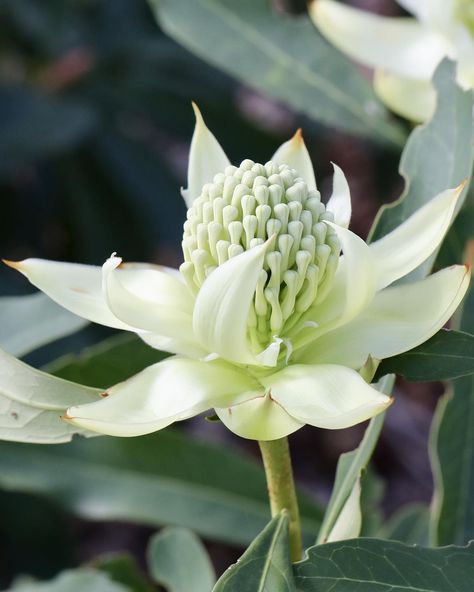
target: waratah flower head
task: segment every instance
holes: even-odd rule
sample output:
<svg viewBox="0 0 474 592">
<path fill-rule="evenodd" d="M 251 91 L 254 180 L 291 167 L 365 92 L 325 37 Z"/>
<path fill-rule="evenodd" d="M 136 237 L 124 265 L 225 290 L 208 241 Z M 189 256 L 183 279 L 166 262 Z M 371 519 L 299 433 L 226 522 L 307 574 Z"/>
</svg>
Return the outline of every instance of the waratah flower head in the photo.
<svg viewBox="0 0 474 592">
<path fill-rule="evenodd" d="M 196 294 L 211 272 L 231 258 L 268 241 L 263 268 L 259 273 L 247 320 L 248 332 L 253 352 L 257 355 L 271 343 L 275 336 L 284 336 L 285 330 L 293 327 L 310 306 L 323 299 L 332 284 L 340 253 L 340 242 L 335 231 L 326 222 L 334 222 L 333 214 L 327 211 L 316 188 L 310 188 L 292 167 L 270 161 L 263 165 L 246 158 L 239 167 L 229 166 L 222 172 L 215 175 L 211 183 L 206 184 L 189 209 L 184 227 L 183 246 L 184 261 L 180 269 L 191 291 Z"/>
<path fill-rule="evenodd" d="M 184 262 L 179 271 L 154 265 L 124 263 L 114 255 L 99 267 L 31 259 L 16 263 L 8 262 L 64 307 L 94 322 L 134 332 L 153 347 L 175 354 L 108 390 L 100 401 L 70 406 L 65 419 L 85 429 L 111 435 L 132 436 L 149 433 L 212 408 L 222 421 L 239 436 L 263 440 L 279 439 L 306 424 L 332 429 L 348 427 L 385 410 L 392 400 L 365 381 L 360 372 L 369 357 L 379 360 L 409 350 L 429 338 L 447 321 L 460 302 L 469 284 L 469 273 L 464 266 L 453 266 L 422 280 L 391 286 L 427 259 L 439 245 L 452 220 L 462 187 L 441 192 L 388 235 L 369 245 L 348 229 L 351 214 L 350 189 L 342 171 L 334 165 L 333 192 L 325 207 L 321 202 L 310 157 L 299 132 L 277 150 L 265 165 L 246 160 L 234 167 L 196 109 L 196 127 L 191 145 L 187 188 L 183 193 L 188 208 L 183 237 Z"/>
</svg>

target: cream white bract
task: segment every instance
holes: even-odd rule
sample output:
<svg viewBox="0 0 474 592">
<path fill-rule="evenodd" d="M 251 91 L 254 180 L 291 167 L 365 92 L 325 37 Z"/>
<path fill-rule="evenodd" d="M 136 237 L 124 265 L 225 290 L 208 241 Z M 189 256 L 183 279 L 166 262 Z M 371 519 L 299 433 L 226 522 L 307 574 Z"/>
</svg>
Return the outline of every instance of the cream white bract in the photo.
<svg viewBox="0 0 474 592">
<path fill-rule="evenodd" d="M 354 59 L 375 68 L 374 87 L 381 98 L 394 111 L 414 121 L 424 121 L 433 114 L 435 106 L 435 92 L 430 82 L 435 69 L 445 56 L 457 61 L 457 81 L 465 89 L 474 89 L 474 2 L 470 0 L 397 0 L 398 4 L 413 14 L 414 18 L 383 17 L 354 8 L 333 0 L 313 0 L 310 9 L 310 14 L 318 28 L 334 45 Z"/>
<path fill-rule="evenodd" d="M 358 372 L 370 356 L 378 360 L 409 350 L 432 336 L 452 315 L 467 289 L 470 274 L 464 266 L 453 266 L 420 281 L 389 287 L 392 283 L 412 271 L 437 248 L 450 224 L 461 188 L 446 191 L 438 195 L 390 234 L 369 246 L 348 229 L 351 208 L 348 184 L 341 170 L 335 166 L 333 191 L 326 207 L 322 205 L 311 162 L 300 132 L 280 147 L 266 165 L 244 160 L 239 167 L 232 166 L 196 108 L 196 126 L 191 147 L 187 190 L 183 192 L 189 210 L 183 236 L 184 262 L 179 270 L 144 264 L 124 264 L 114 255 L 99 267 L 31 259 L 11 264 L 48 295 L 69 310 L 92 321 L 138 333 L 150 346 L 176 354 L 108 390 L 101 401 L 69 408 L 66 419 L 91 431 L 126 437 L 148 433 L 212 408 L 229 428 L 243 437 L 265 440 L 285 437 L 306 423 L 323 428 L 344 428 L 372 417 L 390 405 L 390 399 L 365 382 Z"/>
</svg>

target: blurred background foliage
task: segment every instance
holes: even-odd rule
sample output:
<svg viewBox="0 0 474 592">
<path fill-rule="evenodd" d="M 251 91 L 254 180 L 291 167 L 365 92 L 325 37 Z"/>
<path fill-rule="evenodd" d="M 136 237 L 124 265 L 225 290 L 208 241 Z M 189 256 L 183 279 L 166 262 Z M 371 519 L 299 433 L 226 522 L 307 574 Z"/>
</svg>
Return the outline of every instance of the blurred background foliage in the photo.
<svg viewBox="0 0 474 592">
<path fill-rule="evenodd" d="M 401 148 L 394 143 L 377 142 L 325 126 L 303 111 L 243 83 L 188 52 L 159 29 L 146 0 L 1 0 L 0 17 L 0 255 L 11 260 L 35 257 L 100 264 L 114 251 L 125 259 L 176 265 L 180 262 L 180 238 L 185 209 L 179 190 L 186 182 L 187 154 L 194 124 L 190 101 L 195 100 L 233 162 L 248 157 L 265 163 L 279 144 L 302 126 L 323 196 L 329 195 L 332 179 L 331 160 L 343 168 L 350 183 L 354 204 L 353 231 L 366 236 L 379 205 L 398 197 L 404 184 L 397 171 Z M 133 441 L 91 440 L 49 449 L 31 445 L 0 445 L 3 461 L 38 474 L 37 484 L 4 481 L 0 499 L 0 587 L 7 586 L 15 574 L 26 573 L 45 578 L 103 552 L 130 550 L 142 566 L 145 544 L 153 528 L 166 519 L 136 517 L 120 509 L 129 502 L 115 498 L 101 523 L 95 522 L 103 510 L 86 487 L 91 475 L 106 474 L 109 460 L 115 471 L 108 482 L 111 496 L 125 481 L 140 489 L 156 463 L 154 488 L 171 481 L 189 496 L 201 481 L 231 493 L 221 501 L 229 505 L 238 492 L 245 515 L 259 517 L 248 532 L 238 531 L 233 540 L 226 540 L 204 520 L 194 528 L 205 537 L 218 573 L 239 555 L 239 549 L 265 524 L 265 485 L 259 468 L 232 452 L 238 447 L 248 457 L 257 455 L 255 443 L 239 441 L 218 424 L 196 419 L 167 436 Z M 400 385 L 397 405 L 389 413 L 381 444 L 376 454 L 367 511 L 373 517 L 385 482 L 384 512 L 390 514 L 406 501 L 428 502 L 431 492 L 431 476 L 425 447 L 430 420 L 440 390 L 429 385 Z M 70 356 L 49 367 L 61 376 L 106 387 L 153 361 L 159 354 L 131 346 L 128 337 L 79 355 L 85 348 L 112 337 L 113 330 L 91 326 L 27 356 L 27 362 L 40 367 L 65 355 Z M 338 454 L 356 446 L 364 427 L 359 426 L 337 433 L 304 428 L 291 438 L 297 479 L 307 489 L 306 518 L 312 526 L 320 519 L 319 502 L 328 499 Z M 30 293 L 32 289 L 20 275 L 4 267 L 0 268 L 0 296 Z M 279 16 L 304 10 L 303 2 L 275 2 L 273 8 Z M 83 472 L 71 470 L 69 485 L 59 478 L 73 456 Z M 164 460 L 171 458 L 176 466 L 176 449 L 190 453 L 173 471 Z M 226 463 L 243 470 L 239 479 L 221 470 Z M 217 457 L 216 443 L 229 447 L 228 457 Z M 377 8 L 393 13 L 393 3 L 377 2 Z M 202 469 L 184 481 L 186 466 Z M 406 123 L 396 123 L 399 134 L 408 132 Z M 211 539 L 224 540 L 229 546 L 216 545 Z M 74 487 L 74 478 L 81 480 L 82 487 Z M 235 515 L 236 524 L 249 523 Z"/>
</svg>

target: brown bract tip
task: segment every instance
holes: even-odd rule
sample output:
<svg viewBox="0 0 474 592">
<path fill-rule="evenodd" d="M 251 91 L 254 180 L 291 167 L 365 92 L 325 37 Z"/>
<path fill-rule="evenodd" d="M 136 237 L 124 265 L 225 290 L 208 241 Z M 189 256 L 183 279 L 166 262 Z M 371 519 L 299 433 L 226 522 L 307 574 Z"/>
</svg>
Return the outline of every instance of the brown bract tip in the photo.
<svg viewBox="0 0 474 592">
<path fill-rule="evenodd" d="M 74 419 L 72 416 L 71 416 L 66 412 L 64 415 L 60 416 L 60 419 L 67 421 Z"/>
<path fill-rule="evenodd" d="M 6 259 L 2 259 L 2 262 L 8 266 L 14 269 L 20 269 L 21 265 L 21 261 L 14 261 Z"/>
<path fill-rule="evenodd" d="M 469 272 L 471 268 L 474 264 L 474 239 L 470 239 L 467 243 L 465 247 L 464 254 L 464 256 L 466 272 Z"/>
<path fill-rule="evenodd" d="M 300 128 L 298 128 L 295 133 L 292 139 L 295 143 L 300 143 L 298 144 L 304 143 L 303 135 L 302 133 L 302 129 Z"/>
<path fill-rule="evenodd" d="M 110 393 L 106 391 L 102 393 L 100 393 L 100 397 L 104 398 L 108 397 Z"/>
</svg>

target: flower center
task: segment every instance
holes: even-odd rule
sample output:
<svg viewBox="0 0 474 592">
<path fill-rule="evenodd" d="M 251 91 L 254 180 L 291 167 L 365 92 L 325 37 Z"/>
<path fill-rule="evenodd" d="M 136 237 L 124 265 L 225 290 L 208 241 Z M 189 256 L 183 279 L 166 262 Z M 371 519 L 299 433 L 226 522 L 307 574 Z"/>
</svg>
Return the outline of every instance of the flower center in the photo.
<svg viewBox="0 0 474 592">
<path fill-rule="evenodd" d="M 455 5 L 455 13 L 456 17 L 468 30 L 474 38 L 474 5 L 473 0 L 456 0 Z"/>
<path fill-rule="evenodd" d="M 334 231 L 325 221 L 333 221 L 333 215 L 325 210 L 317 189 L 310 189 L 294 169 L 270 161 L 264 165 L 245 159 L 239 167 L 230 166 L 214 177 L 213 182 L 205 185 L 200 195 L 188 210 L 182 244 L 185 262 L 179 267 L 191 290 L 196 293 L 210 273 L 229 259 L 264 242 L 272 236 L 276 237 L 266 253 L 264 267 L 260 274 L 248 320 L 249 335 L 255 348 L 265 347 L 276 335 L 280 335 L 293 325 L 308 308 L 326 294 L 336 270 L 340 249 L 339 241 Z"/>
</svg>

